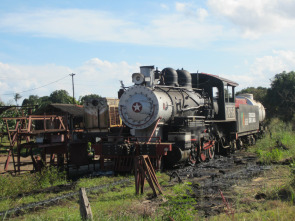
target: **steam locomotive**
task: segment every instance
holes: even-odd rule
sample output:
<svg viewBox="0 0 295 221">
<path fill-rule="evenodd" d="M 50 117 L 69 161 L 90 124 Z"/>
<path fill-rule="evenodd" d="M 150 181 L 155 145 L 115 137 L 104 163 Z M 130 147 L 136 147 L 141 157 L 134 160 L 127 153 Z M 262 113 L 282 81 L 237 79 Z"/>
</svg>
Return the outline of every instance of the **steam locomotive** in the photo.
<svg viewBox="0 0 295 221">
<path fill-rule="evenodd" d="M 128 88 L 123 87 L 119 92 L 119 99 L 118 111 L 122 121 L 130 130 L 130 136 L 114 140 L 99 145 L 99 153 L 106 158 L 115 158 L 119 156 L 129 158 L 135 155 L 149 155 L 154 161 L 157 169 L 163 166 L 170 167 L 180 162 L 189 162 L 193 164 L 212 159 L 216 153 L 231 151 L 240 148 L 244 145 L 250 145 L 255 143 L 255 139 L 263 132 L 261 123 L 265 117 L 265 108 L 258 102 L 254 101 L 250 94 L 235 96 L 235 88 L 239 84 L 218 76 L 204 73 L 190 73 L 185 70 L 175 70 L 171 68 L 166 68 L 160 71 L 151 66 L 141 66 L 140 73 L 132 74 L 132 81 L 134 85 Z"/>
</svg>

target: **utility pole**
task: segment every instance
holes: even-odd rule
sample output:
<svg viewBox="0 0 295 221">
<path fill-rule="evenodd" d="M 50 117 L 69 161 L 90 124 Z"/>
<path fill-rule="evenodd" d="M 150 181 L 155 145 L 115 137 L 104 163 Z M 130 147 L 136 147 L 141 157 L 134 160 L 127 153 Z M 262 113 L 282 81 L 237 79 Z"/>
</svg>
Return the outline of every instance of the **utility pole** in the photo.
<svg viewBox="0 0 295 221">
<path fill-rule="evenodd" d="M 72 76 L 72 82 L 73 96 L 73 104 L 75 104 L 74 97 L 74 75 L 76 74 L 73 73 L 69 75 Z"/>
</svg>

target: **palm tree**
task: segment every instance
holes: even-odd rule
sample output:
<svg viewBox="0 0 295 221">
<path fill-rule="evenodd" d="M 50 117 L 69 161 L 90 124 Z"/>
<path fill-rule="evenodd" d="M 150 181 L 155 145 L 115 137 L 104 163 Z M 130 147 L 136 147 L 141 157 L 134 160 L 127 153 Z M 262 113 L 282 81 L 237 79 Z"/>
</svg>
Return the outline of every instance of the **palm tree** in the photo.
<svg viewBox="0 0 295 221">
<path fill-rule="evenodd" d="M 17 99 L 18 100 L 23 97 L 18 93 L 17 92 L 14 96 L 14 99 L 16 103 L 16 107 L 18 105 L 17 103 Z"/>
</svg>

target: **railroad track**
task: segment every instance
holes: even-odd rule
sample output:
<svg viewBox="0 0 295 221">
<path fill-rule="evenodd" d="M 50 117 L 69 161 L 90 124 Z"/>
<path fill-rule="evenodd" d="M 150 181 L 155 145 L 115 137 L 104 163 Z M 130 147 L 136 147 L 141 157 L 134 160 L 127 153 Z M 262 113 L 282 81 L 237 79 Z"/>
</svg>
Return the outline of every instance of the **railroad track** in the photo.
<svg viewBox="0 0 295 221">
<path fill-rule="evenodd" d="M 55 204 L 55 203 L 69 198 L 74 197 L 79 195 L 79 191 L 76 191 L 69 193 L 59 196 L 45 200 L 37 202 L 30 203 L 22 206 L 6 210 L 7 211 L 1 211 L 0 213 L 0 217 L 4 217 L 3 219 L 3 221 L 5 217 L 9 215 L 14 214 L 18 215 L 26 212 L 38 207 L 42 207 Z M 106 188 L 118 185 L 127 183 L 132 181 L 135 179 L 128 178 L 127 179 L 123 179 L 112 183 L 98 186 L 93 187 L 85 188 L 87 192 L 90 192 Z"/>
</svg>

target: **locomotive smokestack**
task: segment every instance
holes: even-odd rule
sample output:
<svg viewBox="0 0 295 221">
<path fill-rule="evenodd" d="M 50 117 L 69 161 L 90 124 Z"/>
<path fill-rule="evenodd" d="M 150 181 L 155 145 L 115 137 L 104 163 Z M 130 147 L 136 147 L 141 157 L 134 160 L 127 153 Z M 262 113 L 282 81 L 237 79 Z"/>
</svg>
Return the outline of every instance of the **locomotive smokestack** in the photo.
<svg viewBox="0 0 295 221">
<path fill-rule="evenodd" d="M 151 87 L 155 86 L 154 85 L 154 66 L 141 66 L 140 69 L 141 74 L 143 74 L 145 78 L 146 86 Z"/>
</svg>

